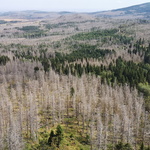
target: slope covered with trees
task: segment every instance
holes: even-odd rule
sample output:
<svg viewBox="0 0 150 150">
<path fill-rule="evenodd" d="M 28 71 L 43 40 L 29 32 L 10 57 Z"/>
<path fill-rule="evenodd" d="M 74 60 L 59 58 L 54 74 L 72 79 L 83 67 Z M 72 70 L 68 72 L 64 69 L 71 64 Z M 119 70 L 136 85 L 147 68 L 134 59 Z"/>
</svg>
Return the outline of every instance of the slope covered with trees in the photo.
<svg viewBox="0 0 150 150">
<path fill-rule="evenodd" d="M 75 149 L 80 150 L 150 150 L 150 130 L 150 44 L 148 35 L 149 33 L 149 22 L 141 23 L 141 20 L 119 20 L 112 22 L 113 26 L 109 26 L 105 29 L 99 27 L 100 20 L 76 22 L 69 21 L 65 22 L 52 23 L 48 25 L 44 19 L 37 25 L 28 25 L 17 28 L 15 26 L 15 30 L 19 31 L 18 35 L 27 35 L 21 37 L 17 36 L 11 37 L 4 36 L 4 40 L 7 37 L 12 43 L 2 42 L 0 45 L 0 150 L 7 150 L 71 150 Z M 55 35 L 55 39 L 51 42 L 51 35 L 52 37 L 57 29 L 63 38 L 59 38 Z M 89 24 L 91 28 L 83 30 L 80 29 L 84 23 Z M 41 32 L 46 33 L 46 36 L 42 36 Z M 18 43 L 12 42 L 18 39 Z M 146 28 L 143 33 L 143 26 Z M 135 27 L 142 29 L 139 31 Z M 72 27 L 74 29 L 72 34 Z M 53 35 L 50 34 L 51 30 Z"/>
</svg>

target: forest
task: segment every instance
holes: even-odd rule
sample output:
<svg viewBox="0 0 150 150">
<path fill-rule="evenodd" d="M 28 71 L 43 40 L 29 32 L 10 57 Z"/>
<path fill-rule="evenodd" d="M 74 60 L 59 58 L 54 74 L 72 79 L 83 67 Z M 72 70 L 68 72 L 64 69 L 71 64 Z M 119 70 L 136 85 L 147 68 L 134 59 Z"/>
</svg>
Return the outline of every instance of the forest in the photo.
<svg viewBox="0 0 150 150">
<path fill-rule="evenodd" d="M 49 21 L 45 19 L 41 20 L 10 21 L 0 20 L 0 118 L 0 150 L 97 150 L 150 150 L 150 34 L 149 30 L 150 24 L 150 20 L 130 19 L 89 18 L 78 15 L 70 17 L 75 17 L 76 21 L 69 18 L 69 15 L 60 16 L 54 20 L 53 18 Z"/>
</svg>

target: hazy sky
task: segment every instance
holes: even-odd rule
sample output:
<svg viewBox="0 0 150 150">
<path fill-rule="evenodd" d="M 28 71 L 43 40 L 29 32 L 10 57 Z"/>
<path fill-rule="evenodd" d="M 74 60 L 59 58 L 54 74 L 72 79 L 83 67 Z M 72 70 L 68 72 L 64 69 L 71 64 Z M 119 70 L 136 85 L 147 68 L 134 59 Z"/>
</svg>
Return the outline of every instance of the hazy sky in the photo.
<svg viewBox="0 0 150 150">
<path fill-rule="evenodd" d="M 1 11 L 5 11 L 28 10 L 36 10 L 55 11 L 81 11 L 79 12 L 88 11 L 95 11 L 108 10 L 125 7 L 129 6 L 143 3 L 148 2 L 150 2 L 150 0 L 0 0 L 0 13 Z"/>
</svg>

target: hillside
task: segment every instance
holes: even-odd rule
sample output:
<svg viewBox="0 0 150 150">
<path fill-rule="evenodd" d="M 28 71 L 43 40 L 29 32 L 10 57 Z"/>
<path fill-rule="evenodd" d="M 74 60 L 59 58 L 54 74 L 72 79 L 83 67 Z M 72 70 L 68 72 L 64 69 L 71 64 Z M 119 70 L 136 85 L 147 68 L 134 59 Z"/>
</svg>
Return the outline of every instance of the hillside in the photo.
<svg viewBox="0 0 150 150">
<path fill-rule="evenodd" d="M 22 19 L 28 19 L 32 20 L 32 19 L 36 20 L 43 19 L 52 19 L 63 16 L 64 17 L 65 15 L 65 17 L 69 16 L 74 17 L 71 15 L 77 15 L 82 16 L 83 14 L 86 15 L 91 18 L 91 14 L 93 18 L 94 17 L 110 17 L 127 18 L 144 18 L 149 19 L 150 17 L 150 3 L 145 3 L 143 4 L 137 5 L 124 8 L 117 9 L 108 11 L 103 11 L 88 13 L 89 12 L 85 13 L 71 12 L 66 11 L 58 12 L 53 12 L 43 11 L 33 10 L 21 11 L 0 13 L 0 18 L 5 18 Z"/>
<path fill-rule="evenodd" d="M 98 16 L 99 13 L 88 14 L 65 12 L 48 12 L 34 11 L 12 12 L 4 13 L 0 15 L 0 150 L 150 150 L 149 140 L 150 142 L 150 21 L 144 18 L 144 9 L 140 10 L 139 5 L 132 8 L 137 16 L 130 13 L 131 8 L 124 8 L 124 10 L 114 10 L 106 13 L 115 13 L 112 18 L 108 17 Z M 122 12 L 122 15 L 116 15 Z"/>
<path fill-rule="evenodd" d="M 142 4 L 129 7 L 118 9 L 112 11 L 126 11 L 126 14 L 130 13 L 128 14 L 132 13 L 130 14 L 135 13 L 135 14 L 144 13 L 148 13 L 149 15 L 150 11 L 150 3 L 146 3 Z"/>
<path fill-rule="evenodd" d="M 122 8 L 114 10 L 106 11 L 102 12 L 98 12 L 92 13 L 97 16 L 113 17 L 127 17 L 125 18 L 129 17 L 132 18 L 130 17 L 139 18 L 147 18 L 147 20 L 150 16 L 150 3 L 143 3 L 145 4 L 136 5 L 124 8 Z"/>
</svg>

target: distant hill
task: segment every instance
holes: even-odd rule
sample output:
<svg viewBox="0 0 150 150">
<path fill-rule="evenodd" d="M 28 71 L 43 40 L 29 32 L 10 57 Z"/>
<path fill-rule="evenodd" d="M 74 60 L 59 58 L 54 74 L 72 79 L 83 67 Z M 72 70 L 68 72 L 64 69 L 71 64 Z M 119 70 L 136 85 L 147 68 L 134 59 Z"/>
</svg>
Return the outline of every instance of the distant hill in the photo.
<svg viewBox="0 0 150 150">
<path fill-rule="evenodd" d="M 124 8 L 122 8 L 114 10 L 99 12 L 97 12 L 91 13 L 96 16 L 113 17 L 127 17 L 142 18 L 146 18 L 150 19 L 150 3 L 143 3 L 145 4 L 136 5 Z"/>
<path fill-rule="evenodd" d="M 2 13 L 1 12 L 0 17 L 10 18 L 19 19 L 41 19 L 50 18 L 58 16 L 61 16 L 57 13 L 53 12 L 40 11 L 32 10 L 29 10 L 25 11 L 18 11 L 8 12 Z"/>
<path fill-rule="evenodd" d="M 64 18 L 69 16 L 70 18 L 70 15 L 73 15 L 72 17 L 74 18 L 74 14 L 76 18 L 78 18 L 80 17 L 80 20 L 84 20 L 83 19 L 83 14 L 86 15 L 86 18 L 84 18 L 85 20 L 87 17 L 87 16 L 89 17 L 88 21 L 92 16 L 94 20 L 95 17 L 102 17 L 123 18 L 139 18 L 150 19 L 150 1 L 149 3 L 139 4 L 141 5 L 136 5 L 124 8 L 117 9 L 108 11 L 103 11 L 88 13 L 84 13 L 70 12 L 66 11 L 56 12 L 51 12 L 43 11 L 33 10 L 10 12 L 6 12 L 4 13 L 0 12 L 0 18 L 4 17 L 2 18 L 6 19 L 8 18 L 19 19 L 46 19 L 64 17 Z"/>
<path fill-rule="evenodd" d="M 64 11 L 62 11 L 60 12 L 58 13 L 62 15 L 69 14 L 73 14 L 73 12 Z"/>
<path fill-rule="evenodd" d="M 16 11 L 1 13 L 0 11 L 0 17 L 8 18 L 19 19 L 43 19 L 56 18 L 62 16 L 60 15 L 64 15 L 67 16 L 65 15 L 76 14 L 73 12 L 64 11 L 60 12 L 50 12 L 44 11 L 32 10 L 28 10 L 26 11 Z"/>
<path fill-rule="evenodd" d="M 150 3 L 143 3 L 145 4 L 136 5 L 124 8 L 113 10 L 114 11 L 124 11 L 128 14 L 133 14 L 146 13 L 150 13 Z"/>
</svg>

